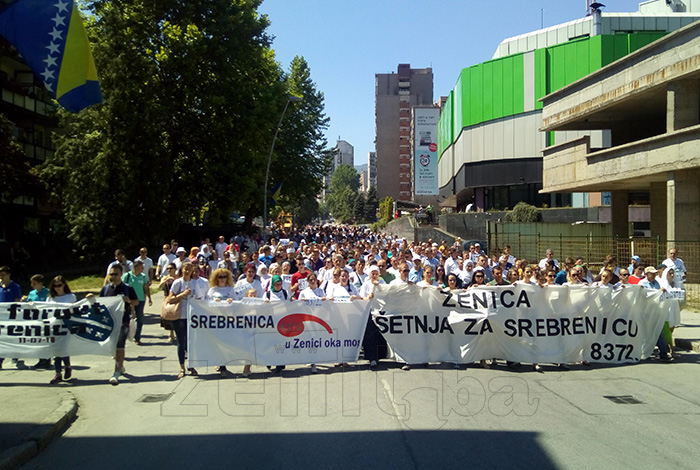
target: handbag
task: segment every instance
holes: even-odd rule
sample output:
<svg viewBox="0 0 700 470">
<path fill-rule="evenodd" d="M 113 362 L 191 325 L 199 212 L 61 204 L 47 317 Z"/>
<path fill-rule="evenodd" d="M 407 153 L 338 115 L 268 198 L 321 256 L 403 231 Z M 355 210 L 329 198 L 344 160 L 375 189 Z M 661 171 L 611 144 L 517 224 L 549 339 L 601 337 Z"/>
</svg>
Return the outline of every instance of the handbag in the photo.
<svg viewBox="0 0 700 470">
<path fill-rule="evenodd" d="M 161 318 L 164 320 L 171 321 L 180 319 L 181 311 L 181 302 L 169 303 L 167 297 L 163 302 L 161 313 Z"/>
</svg>

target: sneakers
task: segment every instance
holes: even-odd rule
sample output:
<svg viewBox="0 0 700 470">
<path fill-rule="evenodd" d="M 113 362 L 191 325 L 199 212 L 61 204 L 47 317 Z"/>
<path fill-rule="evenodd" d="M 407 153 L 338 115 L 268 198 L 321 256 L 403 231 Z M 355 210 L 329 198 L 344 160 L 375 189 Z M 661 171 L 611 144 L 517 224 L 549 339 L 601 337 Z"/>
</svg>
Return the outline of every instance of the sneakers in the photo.
<svg viewBox="0 0 700 470">
<path fill-rule="evenodd" d="M 109 380 L 109 383 L 113 385 L 117 385 L 119 382 L 119 372 L 115 372 Z"/>
<path fill-rule="evenodd" d="M 118 372 L 119 375 L 124 375 L 126 372 L 126 370 L 124 366 L 122 366 L 120 370 Z"/>
<path fill-rule="evenodd" d="M 400 368 L 405 371 L 409 371 L 410 369 L 410 365 L 406 364 L 405 364 Z"/>
<path fill-rule="evenodd" d="M 317 374 L 318 372 L 318 370 L 315 364 L 312 364 L 310 370 L 312 374 Z"/>
<path fill-rule="evenodd" d="M 376 360 L 371 360 L 369 364 L 370 366 L 370 368 L 376 368 L 377 366 L 378 365 Z"/>
</svg>

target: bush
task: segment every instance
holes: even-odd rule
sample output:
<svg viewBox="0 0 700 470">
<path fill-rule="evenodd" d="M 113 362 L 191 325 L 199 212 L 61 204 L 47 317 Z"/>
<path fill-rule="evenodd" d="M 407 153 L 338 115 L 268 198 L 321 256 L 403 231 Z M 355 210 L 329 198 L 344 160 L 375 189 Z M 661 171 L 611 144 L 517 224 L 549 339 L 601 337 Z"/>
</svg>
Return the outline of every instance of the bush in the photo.
<svg viewBox="0 0 700 470">
<path fill-rule="evenodd" d="M 531 205 L 524 202 L 520 202 L 515 205 L 512 211 L 507 214 L 506 219 L 512 222 L 537 222 L 541 221 L 541 215 L 539 211 L 536 207 Z"/>
</svg>

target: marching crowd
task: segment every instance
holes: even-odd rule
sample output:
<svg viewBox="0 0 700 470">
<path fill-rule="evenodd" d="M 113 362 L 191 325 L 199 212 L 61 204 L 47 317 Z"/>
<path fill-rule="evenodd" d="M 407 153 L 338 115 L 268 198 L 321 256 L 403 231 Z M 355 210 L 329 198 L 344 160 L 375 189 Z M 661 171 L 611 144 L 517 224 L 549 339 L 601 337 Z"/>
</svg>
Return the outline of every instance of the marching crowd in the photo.
<svg viewBox="0 0 700 470">
<path fill-rule="evenodd" d="M 257 297 L 267 302 L 345 298 L 351 300 L 372 298 L 375 286 L 383 284 L 408 284 L 451 291 L 512 284 L 528 284 L 543 287 L 554 285 L 588 285 L 601 288 L 619 289 L 631 284 L 639 284 L 649 289 L 682 290 L 687 271 L 675 248 L 669 249 L 669 257 L 658 267 L 644 265 L 639 256 L 632 256 L 629 266 L 619 266 L 615 256 L 607 256 L 599 273 L 591 273 L 584 258 L 566 258 L 561 263 L 550 248 L 538 263 L 516 258 L 507 245 L 497 254 L 488 256 L 477 242 L 464 246 L 459 238 L 452 244 L 429 241 L 420 243 L 373 232 L 361 226 L 306 226 L 303 231 L 271 239 L 263 245 L 253 238 L 239 234 L 227 241 L 221 235 L 214 244 L 208 239 L 188 250 L 175 240 L 162 245 L 162 253 L 154 264 L 144 247 L 132 262 L 121 249 L 115 251 L 115 261 L 109 264 L 100 296 L 123 296 L 126 306 L 116 351 L 114 372 L 108 381 L 116 385 L 124 371 L 125 347 L 130 328 L 131 318 L 135 319 L 131 334 L 135 345 L 140 345 L 145 303 L 152 305 L 150 287 L 156 283 L 165 294 L 160 325 L 169 332 L 169 341 L 177 344 L 181 378 L 187 374 L 198 375 L 196 370 L 185 366 L 187 342 L 187 304 L 191 299 L 224 302 L 238 301 L 246 297 Z M 57 275 L 45 288 L 43 276 L 38 275 L 31 277 L 32 291 L 22 298 L 19 286 L 10 279 L 10 268 L 0 266 L 1 302 L 25 301 L 74 302 L 75 298 L 63 277 Z M 386 343 L 370 318 L 363 341 L 364 357 L 374 369 Z M 672 361 L 670 347 L 672 329 L 680 324 L 680 307 L 671 311 L 657 344 L 661 361 Z M 69 357 L 55 358 L 55 375 L 51 383 L 69 379 L 72 373 Z M 50 359 L 41 359 L 35 368 L 50 367 Z M 248 364 L 243 371 L 243 377 L 252 374 Z M 227 372 L 225 365 L 216 368 L 222 375 Z M 489 361 L 481 360 L 481 367 L 490 368 Z M 272 373 L 278 373 L 284 366 L 276 366 Z M 311 373 L 317 373 L 316 365 L 311 365 Z"/>
</svg>

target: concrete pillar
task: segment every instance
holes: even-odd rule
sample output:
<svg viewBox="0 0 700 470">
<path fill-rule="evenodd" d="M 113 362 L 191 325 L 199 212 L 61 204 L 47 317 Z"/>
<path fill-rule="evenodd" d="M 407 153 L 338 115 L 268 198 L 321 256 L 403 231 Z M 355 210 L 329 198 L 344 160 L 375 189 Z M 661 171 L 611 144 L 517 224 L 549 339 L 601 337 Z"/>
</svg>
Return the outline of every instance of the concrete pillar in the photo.
<svg viewBox="0 0 700 470">
<path fill-rule="evenodd" d="M 681 80 L 672 82 L 668 85 L 667 92 L 667 133 L 694 125 L 700 124 L 700 81 L 696 80 Z"/>
<path fill-rule="evenodd" d="M 667 200 L 666 206 L 667 216 L 667 241 L 695 241 L 700 239 L 700 169 L 670 172 L 667 176 L 666 192 Z"/>
<path fill-rule="evenodd" d="M 624 191 L 611 191 L 611 208 L 612 212 L 611 216 L 612 220 L 612 233 L 613 237 L 626 238 L 629 236 L 629 220 L 628 211 L 629 202 L 628 193 L 625 189 Z"/>
<path fill-rule="evenodd" d="M 650 187 L 650 208 L 651 212 L 650 217 L 650 223 L 651 235 L 653 238 L 660 237 L 664 240 L 666 239 L 666 228 L 667 224 L 666 205 L 666 183 L 652 183 Z"/>
</svg>

